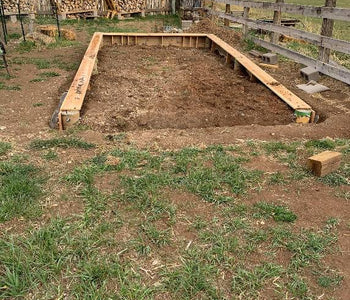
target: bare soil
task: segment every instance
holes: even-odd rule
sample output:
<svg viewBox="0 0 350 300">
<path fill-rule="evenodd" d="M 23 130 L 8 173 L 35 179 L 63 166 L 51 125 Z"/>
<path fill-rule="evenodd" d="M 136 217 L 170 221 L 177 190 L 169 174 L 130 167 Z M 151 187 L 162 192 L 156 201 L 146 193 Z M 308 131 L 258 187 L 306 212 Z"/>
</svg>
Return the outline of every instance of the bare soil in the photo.
<svg viewBox="0 0 350 300">
<path fill-rule="evenodd" d="M 105 47 L 100 52 L 98 61 L 99 74 L 94 76 L 85 106 L 84 122 L 94 129 L 106 132 L 115 130 L 126 131 L 144 129 L 152 129 L 175 128 L 181 129 L 215 127 L 255 124 L 266 125 L 287 124 L 293 122 L 293 112 L 281 100 L 262 85 L 256 82 L 250 82 L 246 76 L 234 73 L 231 68 L 222 63 L 219 57 L 205 50 L 191 49 L 148 47 L 132 47 Z"/>
</svg>

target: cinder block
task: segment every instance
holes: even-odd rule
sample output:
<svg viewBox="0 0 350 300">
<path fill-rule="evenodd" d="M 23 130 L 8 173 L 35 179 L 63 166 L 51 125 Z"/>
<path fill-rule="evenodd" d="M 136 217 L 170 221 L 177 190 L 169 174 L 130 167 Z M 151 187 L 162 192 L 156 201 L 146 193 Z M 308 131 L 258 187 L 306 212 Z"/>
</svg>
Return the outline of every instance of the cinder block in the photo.
<svg viewBox="0 0 350 300">
<path fill-rule="evenodd" d="M 278 59 L 277 54 L 271 53 L 265 53 L 267 54 L 263 54 L 262 59 L 264 63 L 270 64 L 274 65 L 278 63 Z"/>
<path fill-rule="evenodd" d="M 320 80 L 319 79 L 320 77 L 319 72 L 316 68 L 309 66 L 311 67 L 307 67 L 300 70 L 302 77 L 308 81 L 308 82 L 313 80 L 314 81 Z"/>
<path fill-rule="evenodd" d="M 315 175 L 319 177 L 326 175 L 332 172 L 337 170 L 341 164 L 342 154 L 338 152 L 326 151 L 323 152 L 317 155 L 313 156 L 308 159 L 308 167 L 314 174 Z"/>
</svg>

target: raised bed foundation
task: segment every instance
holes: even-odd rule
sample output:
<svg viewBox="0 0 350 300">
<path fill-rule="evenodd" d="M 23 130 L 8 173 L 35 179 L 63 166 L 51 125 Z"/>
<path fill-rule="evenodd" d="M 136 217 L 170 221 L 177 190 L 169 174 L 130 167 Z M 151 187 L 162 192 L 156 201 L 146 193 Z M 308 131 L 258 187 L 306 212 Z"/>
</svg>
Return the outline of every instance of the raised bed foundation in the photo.
<svg viewBox="0 0 350 300">
<path fill-rule="evenodd" d="M 224 56 L 227 64 L 233 65 L 233 71 L 243 73 L 247 75 L 247 79 L 260 82 L 264 85 L 295 111 L 296 118 L 296 122 L 301 123 L 307 123 L 312 122 L 314 116 L 314 112 L 310 106 L 282 85 L 244 55 L 214 35 L 210 34 L 176 34 L 154 33 L 147 34 L 137 33 L 95 33 L 92 39 L 66 97 L 60 109 L 59 116 L 59 125 L 60 131 L 71 126 L 79 120 L 86 93 L 89 86 L 91 76 L 93 72 L 97 72 L 97 56 L 99 51 L 102 46 L 114 45 L 127 46 L 136 46 L 140 45 L 165 47 L 170 46 L 185 48 L 189 48 L 208 49 L 214 53 Z M 262 111 L 261 113 L 267 113 Z"/>
</svg>

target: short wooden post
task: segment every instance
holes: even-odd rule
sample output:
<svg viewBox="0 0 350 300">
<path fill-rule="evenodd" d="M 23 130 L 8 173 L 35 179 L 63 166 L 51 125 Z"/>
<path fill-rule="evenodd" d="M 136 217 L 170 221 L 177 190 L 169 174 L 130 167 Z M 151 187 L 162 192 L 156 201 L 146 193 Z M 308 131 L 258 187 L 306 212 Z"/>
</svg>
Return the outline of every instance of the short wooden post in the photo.
<svg viewBox="0 0 350 300">
<path fill-rule="evenodd" d="M 274 11 L 273 24 L 281 26 L 281 21 L 282 17 L 281 10 L 277 10 L 279 11 Z M 271 42 L 275 44 L 277 44 L 279 40 L 280 34 L 275 32 L 272 32 L 271 38 Z M 284 3 L 284 0 L 276 0 L 276 3 Z"/>
<path fill-rule="evenodd" d="M 319 177 L 324 176 L 328 174 L 337 170 L 341 164 L 342 154 L 338 152 L 326 151 L 308 158 L 307 164 L 309 169 L 314 173 L 314 175 Z"/>
<path fill-rule="evenodd" d="M 323 36 L 332 37 L 333 34 L 334 20 L 325 18 L 323 20 L 321 31 L 321 35 Z M 331 50 L 321 46 L 320 48 L 319 46 L 319 60 L 323 62 L 329 63 L 330 56 Z M 325 5 L 327 7 L 336 7 L 336 0 L 326 0 Z"/>
<path fill-rule="evenodd" d="M 244 7 L 243 17 L 246 21 L 249 17 L 249 14 L 250 8 L 248 7 Z M 249 29 L 247 25 L 245 23 L 243 26 L 243 37 L 246 38 L 248 34 Z"/>
<path fill-rule="evenodd" d="M 231 12 L 230 4 L 226 4 L 226 6 L 225 13 L 228 14 Z M 229 28 L 230 22 L 229 20 L 225 18 L 224 21 L 224 26 L 228 26 Z"/>
</svg>

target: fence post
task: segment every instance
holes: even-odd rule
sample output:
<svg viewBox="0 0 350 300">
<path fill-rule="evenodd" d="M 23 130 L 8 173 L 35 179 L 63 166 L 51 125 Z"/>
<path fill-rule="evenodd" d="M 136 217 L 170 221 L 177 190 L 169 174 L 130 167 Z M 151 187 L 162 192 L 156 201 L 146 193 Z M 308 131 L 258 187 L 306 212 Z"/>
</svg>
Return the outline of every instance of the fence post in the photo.
<svg viewBox="0 0 350 300">
<path fill-rule="evenodd" d="M 334 20 L 325 18 L 323 20 L 321 31 L 321 35 L 323 36 L 332 37 L 333 34 Z M 329 63 L 330 56 L 331 50 L 321 46 L 320 48 L 319 46 L 319 60 L 323 62 Z M 336 7 L 336 0 L 326 0 L 325 5 L 327 7 Z"/>
<path fill-rule="evenodd" d="M 243 17 L 245 20 L 249 18 L 249 14 L 250 8 L 248 7 L 244 7 Z M 248 34 L 249 29 L 247 25 L 244 24 L 243 27 L 243 37 L 246 38 Z"/>
<path fill-rule="evenodd" d="M 226 4 L 226 6 L 225 13 L 228 14 L 231 12 L 230 4 Z M 225 26 L 229 26 L 230 25 L 230 21 L 228 19 L 224 19 L 224 24 Z"/>
<path fill-rule="evenodd" d="M 282 17 L 281 10 L 277 10 L 279 11 L 274 11 L 273 24 L 277 25 L 281 25 L 281 21 Z M 275 44 L 277 44 L 279 40 L 280 34 L 275 32 L 272 32 L 271 38 L 271 42 Z M 276 0 L 276 3 L 284 3 L 284 0 Z"/>
</svg>

